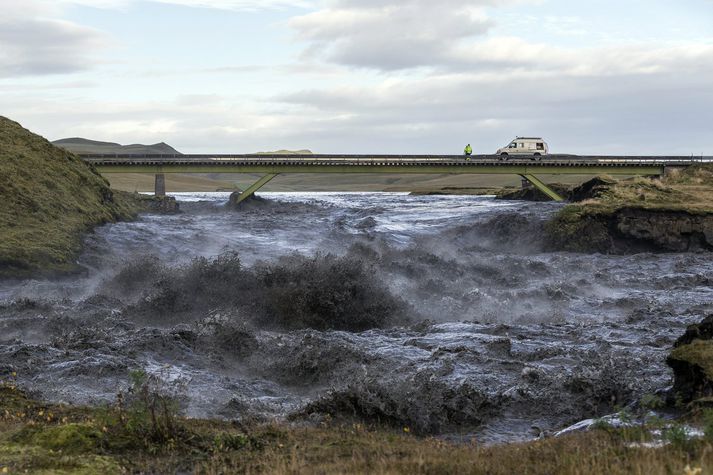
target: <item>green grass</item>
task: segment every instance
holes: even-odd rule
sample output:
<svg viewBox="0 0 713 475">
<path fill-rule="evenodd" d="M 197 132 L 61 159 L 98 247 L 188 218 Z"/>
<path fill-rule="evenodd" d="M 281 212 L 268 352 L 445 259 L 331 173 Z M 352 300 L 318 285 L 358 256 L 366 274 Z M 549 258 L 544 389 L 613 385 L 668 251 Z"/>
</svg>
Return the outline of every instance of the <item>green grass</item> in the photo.
<svg viewBox="0 0 713 475">
<path fill-rule="evenodd" d="M 688 344 L 679 346 L 672 351 L 670 358 L 676 360 L 685 362 L 700 367 L 701 369 L 710 380 L 713 380 L 713 340 L 703 340 L 697 339 Z"/>
<path fill-rule="evenodd" d="M 683 474 L 686 466 L 701 468 L 705 474 L 713 470 L 713 446 L 705 440 L 679 441 L 681 435 L 674 430 L 669 436 L 675 442 L 663 448 L 646 448 L 637 444 L 651 440 L 651 435 L 642 428 L 620 430 L 605 426 L 590 432 L 532 442 L 485 447 L 476 440 L 452 443 L 440 439 L 416 437 L 406 428 L 395 430 L 358 424 L 324 424 L 314 427 L 301 427 L 273 424 L 246 427 L 226 421 L 188 419 L 171 415 L 173 426 L 159 437 L 152 431 L 157 425 L 147 408 L 149 397 L 139 397 L 139 403 L 118 402 L 105 408 L 92 408 L 42 404 L 8 383 L 0 385 L 0 473 L 65 473 L 174 473 L 180 470 L 201 474 L 236 473 L 368 473 L 415 474 L 423 473 L 524 474 Z"/>
<path fill-rule="evenodd" d="M 54 146 L 46 140 L 30 132 L 11 120 L 0 116 L 0 277 L 32 275 L 41 272 L 70 271 L 74 268 L 73 259 L 80 250 L 82 234 L 96 225 L 132 217 L 141 207 L 140 199 L 129 194 L 111 190 L 107 181 L 73 154 Z"/>
</svg>

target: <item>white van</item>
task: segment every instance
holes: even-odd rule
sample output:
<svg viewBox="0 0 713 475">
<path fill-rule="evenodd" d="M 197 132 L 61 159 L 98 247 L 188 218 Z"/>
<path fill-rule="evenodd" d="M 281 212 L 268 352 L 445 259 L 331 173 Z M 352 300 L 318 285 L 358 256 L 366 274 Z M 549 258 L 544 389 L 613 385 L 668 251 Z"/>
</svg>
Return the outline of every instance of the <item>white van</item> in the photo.
<svg viewBox="0 0 713 475">
<path fill-rule="evenodd" d="M 549 153 L 549 148 L 547 143 L 540 137 L 516 137 L 509 145 L 498 150 L 496 154 L 506 159 L 510 156 L 519 156 L 526 155 L 534 157 L 534 159 L 538 160 Z"/>
</svg>

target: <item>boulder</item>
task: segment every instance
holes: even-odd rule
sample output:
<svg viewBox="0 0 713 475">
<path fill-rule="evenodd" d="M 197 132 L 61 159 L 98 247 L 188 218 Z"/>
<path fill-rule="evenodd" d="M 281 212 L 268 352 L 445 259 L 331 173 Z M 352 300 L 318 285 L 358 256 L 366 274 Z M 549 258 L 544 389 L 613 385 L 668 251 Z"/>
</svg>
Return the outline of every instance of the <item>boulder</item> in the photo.
<svg viewBox="0 0 713 475">
<path fill-rule="evenodd" d="M 227 203 L 227 208 L 235 210 L 242 209 L 253 206 L 257 204 L 263 204 L 267 202 L 267 200 L 259 197 L 254 194 L 250 196 L 242 202 L 238 202 L 239 199 L 243 192 L 234 192 L 230 195 L 228 205 Z"/>
<path fill-rule="evenodd" d="M 713 314 L 698 324 L 688 327 L 684 335 L 677 340 L 671 353 L 667 359 L 667 364 L 673 369 L 674 375 L 673 395 L 676 399 L 686 403 L 702 398 L 713 396 Z"/>
<path fill-rule="evenodd" d="M 180 207 L 175 197 L 165 196 L 153 196 L 144 200 L 145 207 L 147 212 L 162 214 L 174 214 L 180 212 Z"/>
<path fill-rule="evenodd" d="M 608 190 L 613 185 L 617 182 L 613 180 L 602 177 L 596 177 L 576 187 L 571 191 L 570 200 L 573 202 L 578 202 L 590 199 L 596 199 Z"/>
</svg>

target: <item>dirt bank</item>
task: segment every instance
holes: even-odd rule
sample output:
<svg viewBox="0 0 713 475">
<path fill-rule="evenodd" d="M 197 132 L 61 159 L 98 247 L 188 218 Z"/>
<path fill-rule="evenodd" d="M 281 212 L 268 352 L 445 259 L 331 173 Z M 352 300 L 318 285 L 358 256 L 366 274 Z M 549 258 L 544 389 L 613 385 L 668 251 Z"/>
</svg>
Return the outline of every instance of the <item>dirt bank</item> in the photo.
<svg viewBox="0 0 713 475">
<path fill-rule="evenodd" d="M 598 252 L 612 254 L 643 252 L 696 252 L 713 250 L 713 167 L 706 165 L 692 167 L 661 179 L 637 178 L 618 182 L 608 179 L 595 179 L 574 189 L 571 195 L 573 203 L 567 206 L 546 225 L 548 249 L 578 252 Z"/>
</svg>

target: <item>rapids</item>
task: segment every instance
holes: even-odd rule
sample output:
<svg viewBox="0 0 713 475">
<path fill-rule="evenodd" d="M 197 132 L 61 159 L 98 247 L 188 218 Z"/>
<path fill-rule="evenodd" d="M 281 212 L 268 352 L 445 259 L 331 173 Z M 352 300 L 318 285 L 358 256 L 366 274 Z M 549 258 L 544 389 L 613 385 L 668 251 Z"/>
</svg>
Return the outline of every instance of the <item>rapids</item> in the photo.
<svg viewBox="0 0 713 475">
<path fill-rule="evenodd" d="M 611 256 L 542 252 L 542 223 L 560 208 L 557 204 L 496 201 L 487 197 L 419 196 L 383 193 L 265 194 L 269 201 L 253 204 L 238 212 L 225 209 L 228 193 L 177 194 L 183 213 L 176 215 L 145 215 L 139 221 L 103 226 L 86 238 L 81 275 L 56 279 L 0 282 L 0 379 L 16 371 L 19 385 L 48 400 L 87 404 L 106 404 L 128 385 L 128 372 L 139 368 L 159 376 L 190 416 L 318 422 L 326 417 L 385 422 L 421 433 L 497 442 L 528 439 L 588 418 L 600 417 L 671 384 L 671 375 L 664 361 L 673 342 L 689 324 L 700 320 L 713 309 L 713 261 L 705 254 L 650 254 Z"/>
</svg>

